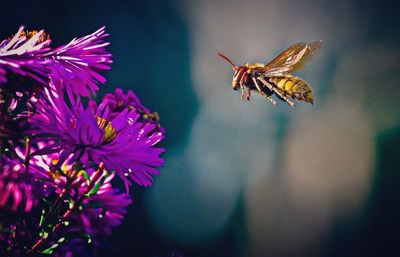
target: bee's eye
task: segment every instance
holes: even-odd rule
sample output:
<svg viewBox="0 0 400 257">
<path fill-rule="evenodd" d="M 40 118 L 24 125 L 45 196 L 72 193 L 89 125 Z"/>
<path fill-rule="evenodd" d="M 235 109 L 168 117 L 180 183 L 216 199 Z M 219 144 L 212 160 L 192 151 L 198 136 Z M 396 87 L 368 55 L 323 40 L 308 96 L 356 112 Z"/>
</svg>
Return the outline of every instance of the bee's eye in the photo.
<svg viewBox="0 0 400 257">
<path fill-rule="evenodd" d="M 239 89 L 240 87 L 239 83 L 234 79 L 232 82 L 232 87 L 235 91 Z"/>
</svg>

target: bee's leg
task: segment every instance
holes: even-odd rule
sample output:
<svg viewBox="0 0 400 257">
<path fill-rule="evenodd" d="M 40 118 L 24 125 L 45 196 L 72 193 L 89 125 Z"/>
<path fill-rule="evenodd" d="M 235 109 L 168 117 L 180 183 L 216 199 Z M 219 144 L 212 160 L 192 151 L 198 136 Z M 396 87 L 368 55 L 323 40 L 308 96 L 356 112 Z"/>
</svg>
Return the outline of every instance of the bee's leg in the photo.
<svg viewBox="0 0 400 257">
<path fill-rule="evenodd" d="M 295 103 L 291 101 L 288 97 L 285 96 L 277 90 L 276 89 L 275 87 L 273 90 L 274 94 L 275 93 L 282 99 L 286 102 L 292 107 L 295 107 Z"/>
<path fill-rule="evenodd" d="M 269 90 L 274 91 L 273 86 L 269 83 L 261 76 L 257 77 L 257 79 L 261 81 Z"/>
<path fill-rule="evenodd" d="M 241 99 L 244 100 L 245 92 L 244 86 L 242 83 L 240 87 L 241 87 Z"/>
<path fill-rule="evenodd" d="M 277 103 L 271 96 L 267 96 L 267 98 L 275 107 L 277 104 Z"/>
<path fill-rule="evenodd" d="M 272 91 L 276 94 L 282 99 L 286 102 L 292 107 L 296 106 L 295 105 L 295 103 L 290 100 L 276 89 L 276 87 L 274 87 L 266 81 L 265 80 L 264 78 L 260 77 L 257 78 Z"/>
<path fill-rule="evenodd" d="M 265 95 L 265 94 L 261 89 L 261 88 L 258 83 L 256 79 L 253 77 L 252 78 L 253 82 L 254 82 L 256 87 L 258 91 L 261 95 Z"/>
<path fill-rule="evenodd" d="M 250 88 L 247 88 L 247 100 L 250 101 L 251 97 L 251 92 Z"/>
<path fill-rule="evenodd" d="M 295 103 L 290 100 L 288 100 L 290 99 L 280 93 L 278 90 L 274 89 L 274 92 L 280 97 L 288 103 L 291 107 L 295 107 Z"/>
<path fill-rule="evenodd" d="M 254 82 L 256 87 L 258 91 L 261 95 L 266 96 L 266 97 L 275 107 L 277 104 L 277 103 L 272 97 L 267 95 L 262 91 L 260 86 L 257 81 L 257 78 L 256 80 L 253 76 L 252 78 L 253 82 Z"/>
<path fill-rule="evenodd" d="M 241 90 L 241 99 L 244 100 L 245 92 L 244 80 L 243 77 L 244 77 L 243 75 L 239 82 Z"/>
</svg>

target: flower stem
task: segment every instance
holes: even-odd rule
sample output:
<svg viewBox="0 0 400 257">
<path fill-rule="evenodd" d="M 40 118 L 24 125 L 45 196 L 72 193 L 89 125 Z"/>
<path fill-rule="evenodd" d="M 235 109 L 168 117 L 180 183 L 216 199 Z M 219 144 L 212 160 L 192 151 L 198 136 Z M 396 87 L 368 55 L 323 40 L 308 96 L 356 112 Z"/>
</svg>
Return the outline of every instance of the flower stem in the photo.
<svg viewBox="0 0 400 257">
<path fill-rule="evenodd" d="M 29 137 L 26 137 L 25 152 L 25 158 L 24 162 L 25 168 L 25 172 L 28 173 L 29 169 L 30 156 L 31 150 L 31 141 Z M 31 106 L 28 106 L 28 123 L 30 120 L 30 118 L 33 113 L 33 110 Z"/>
<path fill-rule="evenodd" d="M 84 193 L 80 195 L 77 201 L 73 203 L 73 204 L 64 214 L 60 219 L 58 223 L 56 224 L 52 230 L 52 232 L 54 232 L 58 230 L 58 229 L 61 225 L 71 214 L 75 209 L 81 205 L 86 196 L 86 194 L 90 192 L 93 188 L 93 187 L 103 174 L 104 166 L 103 162 L 102 161 L 99 165 L 98 169 L 95 171 L 94 176 L 90 184 L 87 188 Z M 49 235 L 45 236 L 42 236 L 27 252 L 27 254 L 33 253 L 46 239 L 50 237 Z M 59 197 L 57 200 L 60 199 Z"/>
<path fill-rule="evenodd" d="M 64 187 L 61 192 L 58 196 L 56 200 L 53 204 L 53 208 L 49 212 L 44 219 L 44 222 L 40 225 L 39 230 L 43 228 L 54 215 L 58 209 L 60 205 L 65 194 L 70 190 L 73 183 L 76 177 L 79 172 L 79 168 L 77 165 L 74 170 L 73 169 L 70 179 L 68 176 L 67 179 L 67 183 Z M 82 154 L 80 154 L 78 158 L 78 161 L 82 156 Z"/>
<path fill-rule="evenodd" d="M 26 138 L 25 153 L 25 161 L 24 159 L 25 172 L 28 173 L 29 167 L 30 158 L 31 146 L 30 138 L 28 137 Z"/>
</svg>

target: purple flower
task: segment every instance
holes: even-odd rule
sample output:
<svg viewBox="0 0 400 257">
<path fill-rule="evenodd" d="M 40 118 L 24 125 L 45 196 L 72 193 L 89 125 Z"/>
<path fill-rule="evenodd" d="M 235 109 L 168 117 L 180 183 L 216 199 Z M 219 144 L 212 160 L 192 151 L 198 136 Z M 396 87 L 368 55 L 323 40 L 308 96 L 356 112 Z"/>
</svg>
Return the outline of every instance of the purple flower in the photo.
<svg viewBox="0 0 400 257">
<path fill-rule="evenodd" d="M 6 78 L 6 72 L 1 66 L 0 68 L 0 84 L 2 84 L 6 82 L 7 81 Z"/>
<path fill-rule="evenodd" d="M 16 34 L 10 39 L 3 40 L 0 44 L 0 82 L 6 82 L 6 69 L 14 73 L 24 76 L 28 76 L 43 84 L 46 84 L 46 80 L 48 73 L 46 66 L 51 60 L 42 60 L 39 56 L 49 50 L 50 40 L 43 40 L 44 31 L 40 31 L 35 33 L 26 33 L 22 30 L 25 28 L 21 26 Z"/>
<path fill-rule="evenodd" d="M 51 154 L 37 155 L 31 155 L 29 161 L 29 171 L 32 175 L 33 179 L 41 182 L 42 195 L 46 197 L 55 192 L 59 195 L 67 183 L 67 178 L 58 171 L 60 170 L 66 175 L 71 177 L 73 172 L 72 168 L 74 163 L 70 162 L 70 158 L 74 155 L 72 154 L 65 159 L 63 163 L 59 162 L 60 157 L 58 153 L 49 153 Z M 46 142 L 38 142 L 34 143 L 31 143 L 31 152 L 38 152 L 49 144 L 55 142 L 44 143 Z M 21 147 L 16 147 L 15 150 L 16 155 L 21 159 L 25 159 L 26 157 L 25 151 Z M 79 188 L 81 184 L 85 182 L 84 178 L 80 175 L 72 182 L 71 186 L 79 185 L 77 187 Z M 90 168 L 85 171 L 90 175 L 92 175 L 94 169 Z M 59 170 L 55 168 L 58 164 Z"/>
<path fill-rule="evenodd" d="M 53 49 L 49 47 L 50 41 L 49 37 L 42 31 L 36 32 L 24 32 L 22 25 L 17 33 L 11 38 L 5 40 L 0 43 L 0 84 L 7 81 L 6 75 L 8 71 L 24 76 L 27 76 L 46 86 L 51 87 L 61 93 L 64 88 L 71 98 L 77 95 L 88 96 L 98 90 L 97 83 L 105 83 L 105 79 L 98 71 L 110 69 L 111 59 L 111 54 L 104 49 L 109 43 L 102 39 L 108 35 L 103 27 L 91 34 L 80 38 L 76 38 L 66 45 Z"/>
<path fill-rule="evenodd" d="M 150 113 L 150 110 L 143 105 L 138 97 L 130 90 L 129 90 L 126 95 L 121 88 L 116 88 L 114 94 L 112 93 L 107 93 L 102 100 L 107 99 L 107 105 L 109 108 L 111 113 L 115 112 L 116 113 L 121 112 L 122 110 L 127 108 L 132 109 L 136 109 L 140 111 L 141 112 Z"/>
<path fill-rule="evenodd" d="M 131 179 L 140 185 L 147 186 L 152 184 L 152 175 L 159 175 L 157 168 L 163 164 L 163 160 L 159 155 L 165 150 L 154 146 L 164 138 L 164 133 L 155 130 L 156 124 L 139 122 L 140 116 L 135 109 L 126 108 L 111 119 L 109 118 L 110 110 L 107 106 L 108 100 L 106 99 L 94 110 L 90 108 L 84 108 L 80 101 L 76 101 L 73 106 L 67 105 L 62 96 L 52 94 L 49 90 L 45 90 L 47 98 L 42 98 L 38 104 L 36 113 L 30 120 L 31 128 L 28 134 L 41 140 L 54 141 L 35 153 L 37 155 L 60 152 L 60 165 L 72 154 L 70 161 L 72 163 L 79 159 L 88 166 L 91 162 L 97 165 L 102 161 L 107 170 L 117 172 L 124 182 L 127 189 L 131 183 Z"/>
<path fill-rule="evenodd" d="M 83 203 L 84 208 L 72 216 L 73 223 L 69 229 L 75 230 L 84 231 L 92 236 L 103 235 L 110 235 L 112 229 L 120 224 L 126 213 L 126 208 L 132 201 L 129 195 L 113 188 L 111 182 L 115 176 L 111 173 L 104 181 L 97 193 L 84 200 Z M 59 157 L 58 153 L 48 154 L 49 155 L 32 156 L 30 163 L 30 169 L 36 173 L 36 177 L 44 181 L 53 181 L 45 185 L 48 187 L 53 187 L 58 194 L 66 187 L 67 181 L 66 177 L 54 170 L 54 165 L 59 162 Z M 80 171 L 70 187 L 76 188 L 78 190 L 71 191 L 72 197 L 77 198 L 86 192 L 88 185 L 86 180 Z M 71 177 L 73 170 L 70 161 L 66 160 L 60 168 L 64 174 Z M 94 174 L 94 170 L 90 168 L 85 170 L 92 180 Z M 44 147 L 44 143 L 38 143 L 39 150 Z M 25 155 L 20 151 L 17 153 L 22 157 Z"/>
<path fill-rule="evenodd" d="M 104 84 L 107 80 L 98 72 L 102 70 L 109 70 L 112 62 L 111 58 L 111 54 L 106 51 L 105 47 L 109 45 L 109 42 L 105 42 L 103 38 L 109 35 L 105 32 L 105 27 L 102 27 L 93 33 L 83 37 L 74 39 L 66 45 L 57 48 L 42 55 L 44 59 L 52 59 L 51 65 L 48 66 L 50 73 L 51 82 L 58 88 L 65 88 L 67 93 L 71 97 L 74 95 L 86 96 L 87 98 L 92 93 L 94 93 L 100 88 L 96 85 L 100 83 Z"/>
<path fill-rule="evenodd" d="M 91 235 L 91 236 L 110 235 L 113 227 L 119 226 L 126 213 L 126 208 L 132 201 L 131 197 L 126 193 L 122 193 L 117 189 L 113 189 L 110 183 L 105 183 L 96 195 L 93 196 L 84 202 L 84 207 L 82 211 L 73 217 L 80 225 L 80 229 Z"/>
<path fill-rule="evenodd" d="M 127 213 L 126 208 L 132 201 L 128 194 L 122 193 L 115 189 L 111 190 L 107 190 L 100 192 L 96 195 L 91 197 L 91 200 L 85 201 L 84 206 L 79 212 L 72 215 L 71 214 L 69 226 L 65 228 L 68 233 L 77 232 L 84 233 L 90 235 L 91 243 L 95 247 L 89 247 L 86 239 L 78 238 L 64 245 L 55 252 L 54 256 L 59 257 L 90 256 L 97 256 L 96 251 L 102 242 L 101 239 L 105 236 L 109 236 L 111 233 L 113 228 L 120 225 L 122 220 Z"/>
<path fill-rule="evenodd" d="M 23 164 L 18 161 L 19 160 L 11 159 L 1 154 L 0 159 L 0 209 L 14 212 L 21 211 L 25 212 L 29 212 L 37 202 L 36 193 L 35 195 L 34 186 L 31 181 L 32 177 L 31 174 L 27 173 Z"/>
<path fill-rule="evenodd" d="M 151 113 L 149 109 L 142 104 L 140 100 L 133 91 L 130 90 L 125 94 L 121 88 L 116 88 L 114 93 L 107 93 L 103 98 L 103 102 L 107 99 L 106 106 L 110 109 L 108 116 L 110 120 L 114 118 L 125 109 L 131 110 L 135 110 L 140 116 L 139 120 L 143 123 L 149 123 L 156 124 L 156 130 L 160 131 L 160 132 L 164 133 L 164 130 L 158 125 L 159 117 L 158 112 Z M 89 100 L 89 107 L 95 110 L 98 106 L 94 100 Z"/>
</svg>

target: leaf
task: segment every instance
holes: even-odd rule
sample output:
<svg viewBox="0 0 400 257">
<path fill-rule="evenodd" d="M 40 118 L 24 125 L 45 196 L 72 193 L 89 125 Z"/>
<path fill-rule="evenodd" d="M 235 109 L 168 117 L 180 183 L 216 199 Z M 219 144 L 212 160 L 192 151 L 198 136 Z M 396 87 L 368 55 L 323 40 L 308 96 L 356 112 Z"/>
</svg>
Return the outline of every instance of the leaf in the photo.
<svg viewBox="0 0 400 257">
<path fill-rule="evenodd" d="M 66 242 L 68 242 L 74 239 L 86 239 L 87 243 L 90 244 L 91 242 L 91 238 L 90 234 L 85 233 L 78 231 L 71 231 L 73 232 L 69 232 L 65 237 Z"/>
<path fill-rule="evenodd" d="M 91 191 L 87 193 L 84 195 L 87 197 L 89 197 L 96 194 L 100 188 L 101 186 L 104 182 L 106 178 L 110 176 L 110 173 L 109 173 L 105 171 L 103 172 L 105 173 L 101 178 L 96 184 L 93 189 L 89 190 Z"/>
<path fill-rule="evenodd" d="M 49 248 L 44 250 L 40 253 L 45 254 L 53 254 L 53 250 L 55 249 Z M 53 244 L 52 248 L 54 246 Z"/>
<path fill-rule="evenodd" d="M 89 176 L 87 172 L 85 170 L 81 170 L 79 173 L 84 177 L 87 183 L 87 185 L 90 185 L 91 181 Z"/>
<path fill-rule="evenodd" d="M 58 248 L 58 247 L 62 245 L 62 243 L 68 242 L 65 237 L 61 237 L 58 241 L 48 248 L 42 251 L 41 253 L 44 254 L 53 254 L 54 250 Z"/>
<path fill-rule="evenodd" d="M 46 213 L 45 209 L 42 209 L 41 218 L 40 216 L 39 226 L 42 226 L 44 219 L 45 213 Z"/>
<path fill-rule="evenodd" d="M 40 253 L 45 254 L 53 254 L 54 250 L 55 250 L 64 244 L 71 241 L 71 240 L 79 238 L 86 239 L 87 243 L 90 244 L 92 240 L 91 241 L 91 236 L 88 234 L 83 233 L 81 232 L 76 231 L 68 233 L 66 236 L 65 236 L 58 239 L 53 245 L 46 249 L 40 252 Z"/>
<path fill-rule="evenodd" d="M 67 199 L 68 205 L 69 205 L 69 209 L 72 209 L 74 205 L 74 201 L 71 199 Z"/>
<path fill-rule="evenodd" d="M 96 184 L 93 189 L 90 189 L 92 190 L 84 195 L 87 197 L 89 197 L 96 194 L 100 188 L 103 182 L 102 179 L 97 183 Z"/>
</svg>

